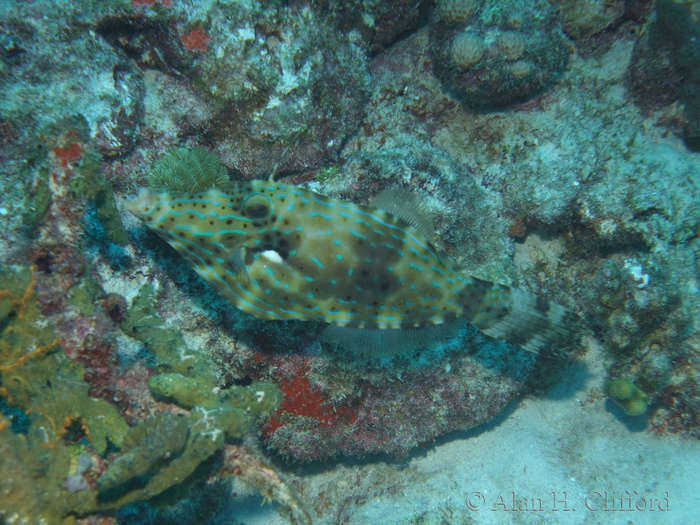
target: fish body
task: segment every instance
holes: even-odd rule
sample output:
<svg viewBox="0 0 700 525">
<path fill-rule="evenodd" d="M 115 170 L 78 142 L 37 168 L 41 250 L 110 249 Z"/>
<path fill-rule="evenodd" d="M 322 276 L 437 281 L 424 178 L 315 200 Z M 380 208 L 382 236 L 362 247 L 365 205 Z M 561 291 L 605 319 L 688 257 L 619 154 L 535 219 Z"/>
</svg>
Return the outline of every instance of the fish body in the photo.
<svg viewBox="0 0 700 525">
<path fill-rule="evenodd" d="M 389 346 L 405 348 L 425 343 L 443 329 L 465 319 L 489 334 L 535 352 L 556 344 L 566 351 L 577 336 L 573 321 L 577 316 L 560 306 L 529 293 L 464 275 L 436 250 L 420 222 L 375 206 L 356 205 L 293 186 L 267 181 L 251 181 L 189 194 L 177 194 L 143 189 L 126 207 L 187 259 L 201 277 L 238 308 L 260 319 L 315 321 L 332 324 L 326 339 L 348 347 L 364 346 L 373 351 Z M 386 208 L 397 210 L 396 198 Z"/>
</svg>

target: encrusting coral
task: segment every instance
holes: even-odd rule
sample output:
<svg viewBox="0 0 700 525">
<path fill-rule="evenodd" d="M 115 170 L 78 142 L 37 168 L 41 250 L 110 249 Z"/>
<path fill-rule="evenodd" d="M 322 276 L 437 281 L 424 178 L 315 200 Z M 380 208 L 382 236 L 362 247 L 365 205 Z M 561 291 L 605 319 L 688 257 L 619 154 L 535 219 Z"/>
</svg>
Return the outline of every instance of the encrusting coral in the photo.
<svg viewBox="0 0 700 525">
<path fill-rule="evenodd" d="M 547 2 L 515 0 L 499 1 L 446 0 L 439 3 L 430 23 L 430 40 L 435 74 L 449 93 L 466 106 L 483 110 L 493 110 L 524 102 L 544 92 L 556 82 L 566 68 L 568 61 L 567 45 L 562 35 L 557 13 Z"/>
</svg>

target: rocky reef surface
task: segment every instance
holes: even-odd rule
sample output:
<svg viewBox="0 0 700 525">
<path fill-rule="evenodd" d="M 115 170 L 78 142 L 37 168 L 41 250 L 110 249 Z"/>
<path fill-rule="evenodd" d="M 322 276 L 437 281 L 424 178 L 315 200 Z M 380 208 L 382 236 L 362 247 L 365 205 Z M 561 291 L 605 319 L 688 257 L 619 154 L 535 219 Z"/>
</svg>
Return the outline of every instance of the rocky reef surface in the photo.
<svg viewBox="0 0 700 525">
<path fill-rule="evenodd" d="M 218 523 L 238 512 L 230 484 L 252 487 L 294 523 L 361 523 L 362 505 L 383 490 L 405 490 L 401 469 L 378 471 L 381 460 L 401 466 L 445 436 L 476 438 L 485 425 L 517 411 L 520 398 L 544 399 L 572 377 L 581 379 L 565 395 L 583 397 L 596 425 L 622 423 L 663 444 L 679 435 L 693 445 L 700 436 L 699 336 L 700 174 L 697 77 L 700 12 L 697 1 L 641 0 L 529 2 L 492 0 L 300 2 L 150 0 L 54 2 L 1 0 L 0 33 L 0 369 L 0 519 L 10 523 L 195 523 Z M 124 200 L 145 186 L 157 161 L 176 148 L 210 152 L 224 164 L 216 180 L 276 179 L 364 205 L 384 189 L 397 186 L 415 193 L 434 217 L 437 247 L 468 274 L 536 292 L 581 314 L 593 330 L 586 347 L 567 360 L 536 356 L 468 329 L 441 347 L 379 360 L 358 356 L 320 341 L 322 326 L 311 323 L 261 321 L 241 312 L 219 296 L 167 245 L 122 208 Z M 453 517 L 423 509 L 394 523 L 448 523 L 484 519 L 461 502 Z M 324 494 L 322 479 L 337 484 Z"/>
</svg>

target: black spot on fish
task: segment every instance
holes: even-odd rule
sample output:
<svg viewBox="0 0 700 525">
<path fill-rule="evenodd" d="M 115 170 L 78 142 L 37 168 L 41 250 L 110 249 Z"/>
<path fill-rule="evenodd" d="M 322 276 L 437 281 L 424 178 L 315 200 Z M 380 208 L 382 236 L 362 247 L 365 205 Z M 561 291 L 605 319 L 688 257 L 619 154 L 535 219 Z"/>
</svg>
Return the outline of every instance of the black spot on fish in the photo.
<svg viewBox="0 0 700 525">
<path fill-rule="evenodd" d="M 544 314 L 548 313 L 548 312 L 550 308 L 550 302 L 542 297 L 538 296 L 537 295 L 536 300 L 535 308 L 539 313 Z"/>
</svg>

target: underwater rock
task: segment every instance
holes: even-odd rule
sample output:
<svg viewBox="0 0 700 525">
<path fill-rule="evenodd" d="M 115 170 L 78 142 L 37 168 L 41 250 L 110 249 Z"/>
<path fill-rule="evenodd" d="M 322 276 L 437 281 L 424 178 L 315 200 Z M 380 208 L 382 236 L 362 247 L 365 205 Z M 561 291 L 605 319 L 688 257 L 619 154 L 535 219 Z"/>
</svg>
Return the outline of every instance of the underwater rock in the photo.
<svg viewBox="0 0 700 525">
<path fill-rule="evenodd" d="M 562 20 L 565 25 L 565 30 L 568 35 L 576 40 L 589 38 L 607 29 L 617 22 L 623 15 L 625 11 L 625 0 L 562 0 Z"/>
<path fill-rule="evenodd" d="M 630 69 L 632 90 L 639 105 L 649 111 L 671 103 L 677 98 L 685 105 L 682 128 L 679 132 L 689 149 L 700 152 L 700 43 L 700 13 L 692 4 L 687 5 L 670 0 L 658 0 L 656 4 L 656 19 L 650 23 L 648 29 L 636 43 Z"/>
<path fill-rule="evenodd" d="M 303 460 L 321 460 L 341 454 L 361 457 L 368 454 L 385 453 L 400 457 L 406 455 L 414 448 L 450 431 L 472 428 L 490 420 L 524 389 L 526 380 L 533 368 L 535 360 L 533 355 L 468 332 L 468 337 L 459 339 L 440 351 L 411 354 L 383 363 L 350 360 L 347 354 L 334 356 L 334 359 L 315 359 L 302 355 L 266 355 L 269 370 L 249 370 L 249 374 L 275 380 L 285 394 L 281 407 L 263 428 L 263 437 L 270 447 L 288 457 Z M 265 340 L 279 348 L 284 342 L 270 334 Z"/>
<path fill-rule="evenodd" d="M 143 108 L 144 86 L 140 72 L 116 52 L 106 41 L 96 36 L 93 30 L 98 13 L 78 14 L 57 4 L 39 4 L 7 5 L 0 26 L 0 46 L 6 51 L 0 55 L 0 87 L 4 95 L 0 104 L 0 118 L 9 118 L 22 123 L 22 133 L 31 137 L 40 128 L 58 119 L 81 115 L 87 122 L 99 153 L 106 156 L 121 156 L 130 151 L 139 139 Z M 53 23 L 43 23 L 50 19 Z"/>
<path fill-rule="evenodd" d="M 235 168 L 247 178 L 263 178 L 276 170 L 281 174 L 307 171 L 335 161 L 342 146 L 359 126 L 367 99 L 368 81 L 364 56 L 347 38 L 328 26 L 311 11 L 303 9 L 297 11 L 281 10 L 275 18 L 257 22 L 255 26 L 243 20 L 219 20 L 212 32 L 216 35 L 238 35 L 221 39 L 216 53 L 205 54 L 191 74 L 194 82 L 207 87 L 207 95 L 220 109 L 212 121 L 210 137 L 215 141 L 214 153 L 227 165 Z"/>
<path fill-rule="evenodd" d="M 493 0 L 441 0 L 432 16 L 430 27 L 431 50 L 434 60 L 434 71 L 448 92 L 468 107 L 484 110 L 492 110 L 524 102 L 544 92 L 554 84 L 566 68 L 569 51 L 556 13 L 547 2 L 516 0 L 505 2 Z"/>
<path fill-rule="evenodd" d="M 430 2 L 425 0 L 352 0 L 340 2 L 329 0 L 312 0 L 311 6 L 324 20 L 344 33 L 355 31 L 360 35 L 365 44 L 370 55 L 375 54 L 395 43 L 398 39 L 415 30 L 422 24 L 428 11 Z"/>
<path fill-rule="evenodd" d="M 341 147 L 357 129 L 364 113 L 369 81 L 362 49 L 311 9 L 274 5 L 214 2 L 203 6 L 196 16 L 179 5 L 166 10 L 146 10 L 138 18 L 127 12 L 106 16 L 100 23 L 98 29 L 103 38 L 136 62 L 142 69 L 157 72 L 153 78 L 155 89 L 178 91 L 169 110 L 173 125 L 181 129 L 181 136 L 194 135 L 201 144 L 211 147 L 224 164 L 248 178 L 265 177 L 275 170 L 281 173 L 298 173 L 336 161 Z M 170 80 L 174 76 L 181 85 L 177 86 Z M 152 122 L 155 127 L 162 127 L 162 122 Z"/>
</svg>

